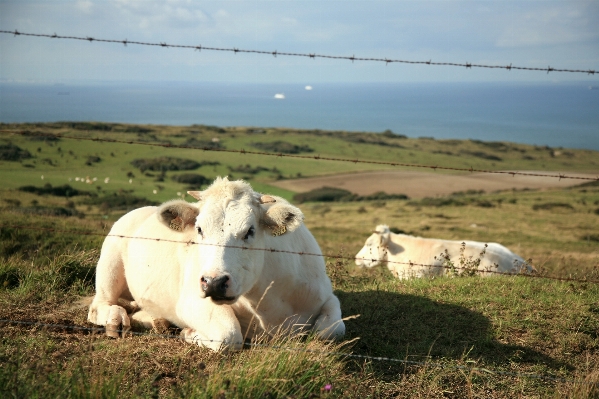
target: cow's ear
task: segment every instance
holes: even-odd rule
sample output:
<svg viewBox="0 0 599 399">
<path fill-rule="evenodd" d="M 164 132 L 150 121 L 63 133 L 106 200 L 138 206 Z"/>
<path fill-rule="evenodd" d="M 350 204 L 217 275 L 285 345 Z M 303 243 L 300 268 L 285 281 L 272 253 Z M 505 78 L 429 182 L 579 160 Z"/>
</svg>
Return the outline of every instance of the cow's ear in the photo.
<svg viewBox="0 0 599 399">
<path fill-rule="evenodd" d="M 187 193 L 197 200 L 200 201 L 201 199 L 201 191 L 187 191 Z"/>
<path fill-rule="evenodd" d="M 157 211 L 157 216 L 160 222 L 175 231 L 183 231 L 187 228 L 195 226 L 195 222 L 199 212 L 198 208 L 182 200 L 174 200 L 165 203 L 160 206 Z"/>
<path fill-rule="evenodd" d="M 375 228 L 376 233 L 380 236 L 380 244 L 383 246 L 387 246 L 389 242 L 390 236 L 390 230 L 388 226 L 384 225 L 380 225 Z"/>
<path fill-rule="evenodd" d="M 270 229 L 273 236 L 278 236 L 284 234 L 289 231 L 293 231 L 303 223 L 304 216 L 300 209 L 290 204 L 282 198 L 273 196 L 267 196 L 265 195 L 260 197 L 260 204 L 264 211 L 261 222 L 265 226 Z"/>
</svg>

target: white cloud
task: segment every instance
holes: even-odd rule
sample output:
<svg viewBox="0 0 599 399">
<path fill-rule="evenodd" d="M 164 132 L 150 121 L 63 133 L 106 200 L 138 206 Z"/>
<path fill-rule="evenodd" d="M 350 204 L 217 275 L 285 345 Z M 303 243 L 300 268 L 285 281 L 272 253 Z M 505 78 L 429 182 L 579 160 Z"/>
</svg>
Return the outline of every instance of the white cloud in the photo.
<svg viewBox="0 0 599 399">
<path fill-rule="evenodd" d="M 87 14 L 91 13 L 93 6 L 93 5 L 92 1 L 88 0 L 84 0 L 80 1 L 77 1 L 76 5 L 77 9 Z"/>
<path fill-rule="evenodd" d="M 599 32 L 590 19 L 588 14 L 584 12 L 584 7 L 578 8 L 579 4 L 574 3 L 570 5 L 558 6 L 521 13 L 515 13 L 508 22 L 509 24 L 498 37 L 495 44 L 499 47 L 511 48 L 567 44 L 588 40 L 599 36 Z"/>
</svg>

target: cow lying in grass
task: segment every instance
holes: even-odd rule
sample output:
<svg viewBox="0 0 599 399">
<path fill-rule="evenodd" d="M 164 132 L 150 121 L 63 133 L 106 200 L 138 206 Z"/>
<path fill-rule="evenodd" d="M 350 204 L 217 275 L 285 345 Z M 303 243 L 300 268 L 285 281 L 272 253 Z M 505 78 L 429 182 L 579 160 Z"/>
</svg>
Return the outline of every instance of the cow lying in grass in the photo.
<svg viewBox="0 0 599 399">
<path fill-rule="evenodd" d="M 89 310 L 88 320 L 94 324 L 106 326 L 107 334 L 118 337 L 118 330 L 127 331 L 132 323 L 127 311 L 117 303 L 120 298 L 133 301 L 140 311 L 131 315 L 133 321 L 148 327 L 155 326 L 159 320 L 165 320 L 183 329 L 181 334 L 185 340 L 214 349 L 239 349 L 245 340 L 260 332 L 271 334 L 278 330 L 297 332 L 313 329 L 320 339 L 337 339 L 344 335 L 345 327 L 341 317 L 340 303 L 333 293 L 322 256 L 302 255 L 296 253 L 320 254 L 320 248 L 303 222 L 303 213 L 282 198 L 258 194 L 245 182 L 218 178 L 207 190 L 188 192 L 199 201 L 193 204 L 179 199 L 167 202 L 158 207 L 145 207 L 129 212 L 116 222 L 104 242 L 96 272 L 96 294 Z"/>
<path fill-rule="evenodd" d="M 399 278 L 404 279 L 415 277 L 426 277 L 439 276 L 447 273 L 453 269 L 456 273 L 476 274 L 484 276 L 496 275 L 500 273 L 512 274 L 525 272 L 529 273 L 535 271 L 526 261 L 502 245 L 495 243 L 485 243 L 470 241 L 456 241 L 422 238 L 409 235 L 392 233 L 387 225 L 379 225 L 356 256 L 355 261 L 358 266 L 373 267 L 381 263 L 385 263 L 391 272 Z"/>
</svg>

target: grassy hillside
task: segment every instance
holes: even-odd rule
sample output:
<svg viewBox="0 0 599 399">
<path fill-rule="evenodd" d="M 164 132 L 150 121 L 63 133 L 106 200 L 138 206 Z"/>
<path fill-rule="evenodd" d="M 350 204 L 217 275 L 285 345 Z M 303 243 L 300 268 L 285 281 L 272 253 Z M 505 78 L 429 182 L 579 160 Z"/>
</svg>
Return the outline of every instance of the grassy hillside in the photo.
<svg viewBox="0 0 599 399">
<path fill-rule="evenodd" d="M 250 181 L 256 189 L 291 198 L 291 193 L 268 184 L 277 179 L 314 176 L 348 172 L 388 169 L 393 167 L 358 163 L 326 161 L 175 148 L 151 145 L 125 144 L 129 142 L 196 147 L 204 147 L 277 153 L 297 153 L 306 155 L 465 168 L 497 170 L 534 170 L 547 171 L 596 172 L 599 165 L 599 153 L 595 151 L 562 149 L 507 143 L 451 140 L 413 139 L 384 134 L 245 128 L 220 128 L 205 126 L 178 127 L 170 126 L 145 126 L 97 123 L 66 123 L 1 125 L 0 144 L 11 144 L 27 152 L 29 156 L 10 161 L 0 159 L 0 169 L 3 173 L 4 188 L 15 188 L 27 184 L 76 185 L 100 193 L 127 190 L 136 195 L 162 201 L 176 197 L 177 192 L 184 192 L 187 186 L 171 179 L 185 173 L 200 174 L 210 180 L 219 175 L 226 175 Z M 193 160 L 201 165 L 192 170 L 142 170 L 131 163 L 135 160 L 151 160 L 165 157 Z M 61 139 L 35 136 L 41 134 L 60 134 L 73 137 L 119 140 L 119 143 L 96 142 L 85 140 Z M 76 178 L 91 179 L 91 184 L 80 183 Z M 6 130 L 22 132 L 11 135 Z"/>
<path fill-rule="evenodd" d="M 326 254 L 340 258 L 327 258 L 327 268 L 347 318 L 347 339 L 338 345 L 284 337 L 234 354 L 218 354 L 153 333 L 114 340 L 88 330 L 86 298 L 93 294 L 94 270 L 103 238 L 115 219 L 131 208 L 172 198 L 188 189 L 183 174 L 201 175 L 208 181 L 224 173 L 249 180 L 255 189 L 292 198 L 294 193 L 277 190 L 270 184 L 280 178 L 374 169 L 371 165 L 304 160 L 67 139 L 48 141 L 30 136 L 1 134 L 0 154 L 18 159 L 0 161 L 3 186 L 0 196 L 0 319 L 32 324 L 0 321 L 0 397 L 199 397 L 206 398 L 413 397 L 481 397 L 490 398 L 537 397 L 599 398 L 599 284 L 520 277 L 465 277 L 399 281 L 383 268 L 357 269 L 351 260 L 377 223 L 420 236 L 500 242 L 525 258 L 531 258 L 542 275 L 599 280 L 599 186 L 593 182 L 568 189 L 508 191 L 492 193 L 468 192 L 437 198 L 373 200 L 354 202 L 309 202 L 299 205 L 306 215 L 306 222 Z M 105 124 L 62 123 L 58 124 L 3 126 L 10 129 L 158 143 L 220 145 L 228 149 L 299 151 L 303 153 L 478 168 L 597 172 L 597 152 L 539 147 L 502 143 L 396 138 L 381 134 L 234 128 L 137 126 Z M 201 165 L 191 170 L 152 170 L 156 158 L 176 168 L 186 164 L 173 158 L 195 161 Z M 393 358 L 397 361 L 342 356 L 338 353 Z M 35 323 L 53 324 L 61 327 L 42 327 Z"/>
</svg>

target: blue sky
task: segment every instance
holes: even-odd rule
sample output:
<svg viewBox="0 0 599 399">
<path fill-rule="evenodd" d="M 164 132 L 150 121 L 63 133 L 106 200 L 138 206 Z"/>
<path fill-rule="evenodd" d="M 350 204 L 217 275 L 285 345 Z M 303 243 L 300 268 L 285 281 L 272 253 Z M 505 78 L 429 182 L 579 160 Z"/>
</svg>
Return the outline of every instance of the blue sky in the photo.
<svg viewBox="0 0 599 399">
<path fill-rule="evenodd" d="M 177 44 L 364 57 L 370 57 L 424 61 L 488 64 L 599 70 L 599 1 L 554 0 L 550 1 L 457 1 L 343 0 L 289 1 L 95 0 L 0 1 L 0 29 L 26 32 L 159 42 Z M 0 39 L 0 79 L 37 82 L 160 81 L 291 82 L 328 82 L 513 81 L 599 81 L 599 75 L 475 69 L 397 64 L 297 58 L 174 49 L 47 39 L 1 34 Z"/>
</svg>

